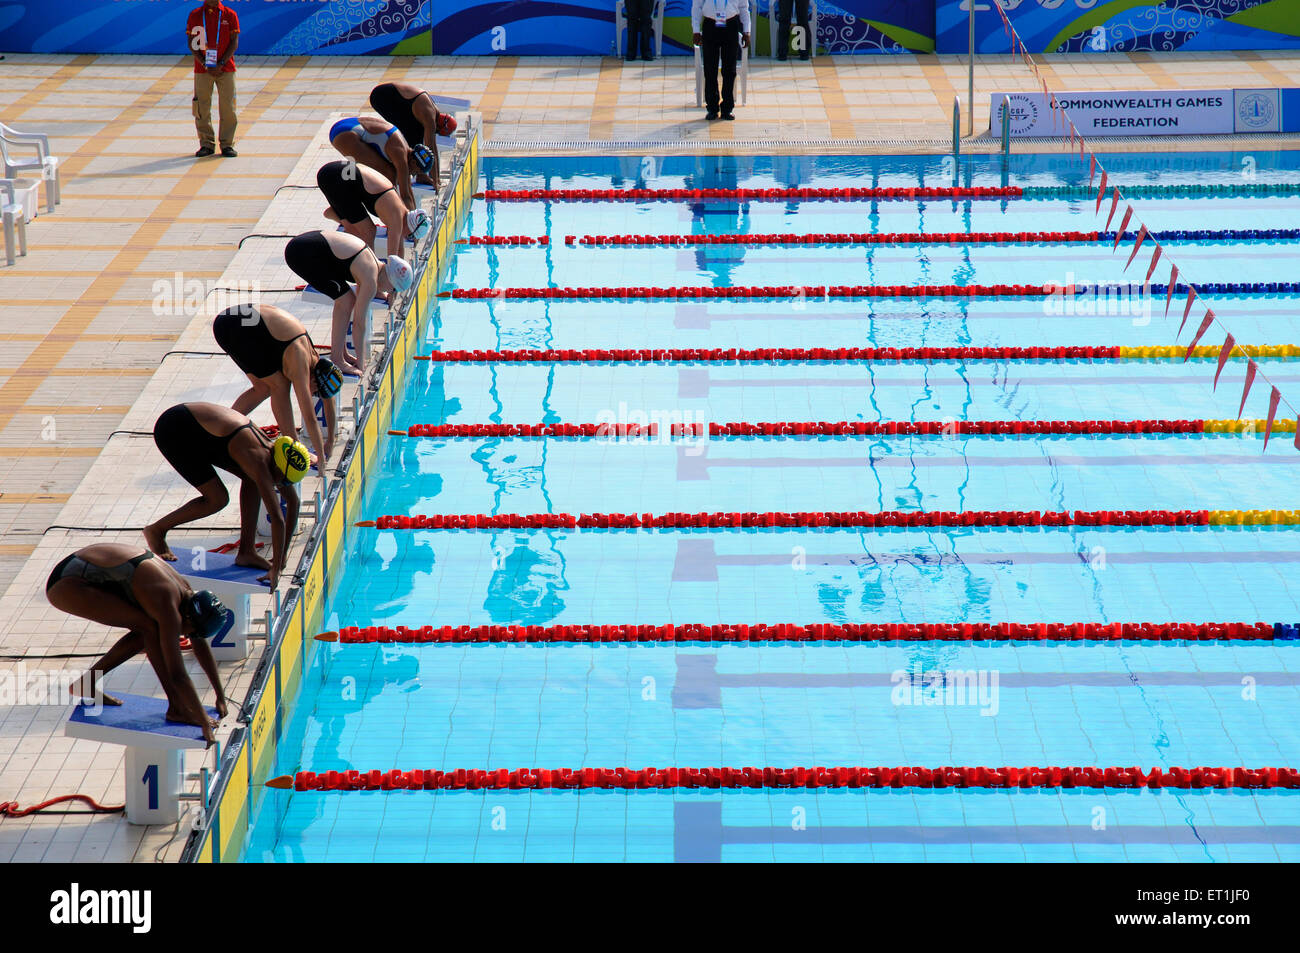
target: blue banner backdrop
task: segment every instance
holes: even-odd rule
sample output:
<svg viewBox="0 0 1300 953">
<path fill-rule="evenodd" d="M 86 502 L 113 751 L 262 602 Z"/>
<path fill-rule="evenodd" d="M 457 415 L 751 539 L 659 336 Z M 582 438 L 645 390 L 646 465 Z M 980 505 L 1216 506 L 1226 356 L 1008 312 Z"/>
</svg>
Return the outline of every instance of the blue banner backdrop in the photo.
<svg viewBox="0 0 1300 953">
<path fill-rule="evenodd" d="M 1059 0 L 999 0 L 1030 52 L 1155 52 L 1177 50 L 1300 49 L 1300 0 Z M 954 53 L 967 51 L 969 6 L 965 0 L 935 0 L 936 51 Z M 980 52 L 1009 52 L 1009 42 L 990 0 L 976 1 L 976 48 Z"/>
<path fill-rule="evenodd" d="M 241 17 L 241 52 L 248 54 L 311 54 L 608 55 L 614 44 L 614 0 L 224 0 Z M 1300 0 L 1000 0 L 1032 52 L 1144 51 L 1300 48 Z M 174 54 L 184 51 L 184 22 L 199 0 L 0 0 L 0 50 L 13 52 Z M 968 0 L 822 0 L 816 37 L 820 51 L 833 54 L 966 51 Z M 689 0 L 665 0 L 664 54 L 690 54 Z M 976 0 L 976 48 L 983 52 L 1005 52 L 1008 44 L 990 0 Z M 768 51 L 768 0 L 759 0 L 754 42 L 760 54 Z"/>
</svg>

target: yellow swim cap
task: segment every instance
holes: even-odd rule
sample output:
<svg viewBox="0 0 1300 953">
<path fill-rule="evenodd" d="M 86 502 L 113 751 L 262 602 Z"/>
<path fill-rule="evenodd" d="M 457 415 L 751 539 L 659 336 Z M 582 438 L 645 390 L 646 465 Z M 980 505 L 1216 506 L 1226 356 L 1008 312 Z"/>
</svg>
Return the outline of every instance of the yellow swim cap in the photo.
<svg viewBox="0 0 1300 953">
<path fill-rule="evenodd" d="M 273 461 L 278 470 L 292 483 L 298 483 L 304 478 L 310 466 L 310 457 L 308 449 L 301 443 L 283 435 L 276 438 L 272 446 Z"/>
</svg>

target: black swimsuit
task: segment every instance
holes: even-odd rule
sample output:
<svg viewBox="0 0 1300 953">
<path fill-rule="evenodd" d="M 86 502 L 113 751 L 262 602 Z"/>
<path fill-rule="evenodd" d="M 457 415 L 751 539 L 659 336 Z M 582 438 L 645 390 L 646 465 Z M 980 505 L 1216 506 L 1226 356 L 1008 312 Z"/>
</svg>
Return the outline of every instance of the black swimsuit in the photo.
<svg viewBox="0 0 1300 953">
<path fill-rule="evenodd" d="M 375 194 L 368 191 L 364 179 L 354 163 L 342 161 L 333 161 L 319 168 L 317 175 L 317 183 L 332 209 L 343 220 L 351 224 L 355 224 L 370 220 L 371 215 L 379 217 L 376 207 L 378 200 L 389 192 L 396 192 L 392 184 L 382 192 Z M 350 175 L 344 172 L 350 165 L 352 169 Z"/>
<path fill-rule="evenodd" d="M 153 552 L 146 552 L 116 566 L 101 567 L 88 562 L 75 554 L 67 556 L 55 566 L 48 578 L 46 588 L 47 593 L 59 580 L 67 578 L 82 578 L 89 585 L 108 594 L 118 596 L 136 608 L 141 608 L 133 593 L 132 581 L 136 568 L 146 560 L 153 558 Z"/>
<path fill-rule="evenodd" d="M 255 306 L 241 305 L 230 308 L 216 316 L 213 323 L 213 334 L 217 343 L 244 373 L 259 378 L 265 378 L 283 372 L 284 354 L 295 341 L 305 336 L 311 346 L 311 336 L 305 331 L 287 340 L 280 340 L 272 335 L 264 319 Z"/>
<path fill-rule="evenodd" d="M 412 104 L 420 96 L 407 100 L 393 83 L 386 83 L 375 87 L 369 97 L 370 105 L 386 120 L 396 126 L 410 145 L 423 144 L 425 136 L 424 127 L 414 113 Z"/>
<path fill-rule="evenodd" d="M 284 257 L 288 266 L 314 289 L 337 301 L 349 292 L 349 282 L 354 280 L 351 273 L 351 265 L 355 258 L 369 249 L 364 247 L 345 260 L 336 257 L 328 240 L 322 232 L 316 231 L 295 236 L 285 247 Z"/>
<path fill-rule="evenodd" d="M 216 468 L 223 469 L 245 480 L 249 477 L 229 453 L 229 444 L 241 430 L 249 429 L 264 440 L 261 430 L 251 422 L 239 426 L 228 435 L 220 436 L 210 433 L 197 419 L 188 406 L 181 404 L 170 408 L 159 417 L 154 427 L 154 439 L 159 450 L 178 473 L 193 486 L 199 487 L 217 477 Z"/>
</svg>

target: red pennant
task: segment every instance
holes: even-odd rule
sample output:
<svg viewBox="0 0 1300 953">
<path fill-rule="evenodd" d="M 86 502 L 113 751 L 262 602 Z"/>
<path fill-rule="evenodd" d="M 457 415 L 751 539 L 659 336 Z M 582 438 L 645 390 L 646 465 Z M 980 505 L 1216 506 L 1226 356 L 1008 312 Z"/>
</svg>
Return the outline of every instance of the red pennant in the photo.
<svg viewBox="0 0 1300 953">
<path fill-rule="evenodd" d="M 1297 450 L 1300 450 L 1300 417 L 1297 417 L 1296 436 L 1293 443 Z"/>
<path fill-rule="evenodd" d="M 1167 318 L 1173 292 L 1177 282 L 1179 271 L 1176 264 L 1171 266 L 1171 273 L 1168 280 L 1165 313 Z"/>
<path fill-rule="evenodd" d="M 1190 287 L 1185 307 L 1184 315 L 1176 336 L 1176 338 L 1181 335 L 1181 332 L 1186 323 L 1191 307 L 1196 297 L 1196 291 L 1194 287 Z"/>
<path fill-rule="evenodd" d="M 1248 361 L 1244 386 L 1238 415 L 1238 419 L 1240 419 L 1244 410 L 1244 406 L 1251 388 L 1257 369 L 1256 362 L 1252 359 Z"/>
<path fill-rule="evenodd" d="M 1095 214 L 1099 213 L 1100 204 L 1104 197 L 1107 185 L 1107 172 L 1103 167 L 1101 178 L 1100 185 L 1096 200 L 1095 210 Z M 1092 158 L 1095 165 L 1096 160 L 1095 153 Z"/>
<path fill-rule="evenodd" d="M 1269 408 L 1264 435 L 1264 442 L 1263 449 L 1266 450 L 1270 434 L 1281 397 L 1281 394 L 1275 386 L 1271 388 Z"/>
<path fill-rule="evenodd" d="M 1109 229 L 1115 213 L 1119 201 L 1121 197 L 1118 189 L 1116 186 L 1113 191 L 1111 208 L 1108 217 L 1106 225 L 1106 229 Z"/>
<path fill-rule="evenodd" d="M 1124 234 L 1133 213 L 1131 205 L 1126 207 L 1126 212 L 1117 230 L 1113 246 L 1113 250 L 1118 247 L 1118 242 Z"/>
<path fill-rule="evenodd" d="M 1095 154 L 1089 153 L 1090 163 L 1090 171 L 1089 186 L 1091 186 L 1095 178 L 1096 166 L 1096 158 Z M 1098 207 L 1100 202 L 1100 195 L 1098 201 Z"/>
<path fill-rule="evenodd" d="M 1146 226 L 1143 224 L 1140 228 L 1133 249 L 1125 266 L 1125 272 L 1132 263 L 1141 246 L 1145 240 L 1148 234 Z"/>
<path fill-rule="evenodd" d="M 1207 313 L 1188 347 L 1184 358 L 1185 362 L 1190 358 L 1199 340 L 1210 327 L 1214 320 L 1213 313 Z"/>
<path fill-rule="evenodd" d="M 1217 383 L 1222 371 L 1228 360 L 1235 345 L 1235 339 L 1232 334 L 1227 334 L 1218 359 L 1218 364 L 1215 375 L 1212 390 L 1217 390 Z"/>
<path fill-rule="evenodd" d="M 1160 258 L 1162 253 L 1162 247 L 1156 242 L 1151 262 L 1145 277 L 1145 282 L 1149 283 L 1153 273 Z"/>
</svg>

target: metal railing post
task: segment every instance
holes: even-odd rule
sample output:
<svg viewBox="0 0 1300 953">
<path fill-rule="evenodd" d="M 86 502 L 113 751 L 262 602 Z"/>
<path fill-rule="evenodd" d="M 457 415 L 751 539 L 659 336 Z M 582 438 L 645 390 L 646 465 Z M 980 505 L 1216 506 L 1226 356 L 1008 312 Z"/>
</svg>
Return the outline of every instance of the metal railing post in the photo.
<svg viewBox="0 0 1300 953">
<path fill-rule="evenodd" d="M 974 51 L 975 29 L 975 14 L 976 0 L 968 0 L 969 13 L 968 22 L 968 134 L 974 136 L 973 110 L 974 106 Z"/>
<path fill-rule="evenodd" d="M 1008 96 L 1004 96 L 1001 105 L 1001 164 L 1002 186 L 1007 187 L 1009 178 L 1010 132 L 1010 104 Z"/>
<path fill-rule="evenodd" d="M 953 116 L 952 145 L 954 161 L 954 178 L 956 178 L 956 166 L 960 156 L 960 98 L 955 96 L 953 103 Z"/>
</svg>

